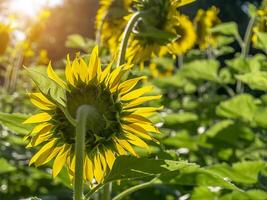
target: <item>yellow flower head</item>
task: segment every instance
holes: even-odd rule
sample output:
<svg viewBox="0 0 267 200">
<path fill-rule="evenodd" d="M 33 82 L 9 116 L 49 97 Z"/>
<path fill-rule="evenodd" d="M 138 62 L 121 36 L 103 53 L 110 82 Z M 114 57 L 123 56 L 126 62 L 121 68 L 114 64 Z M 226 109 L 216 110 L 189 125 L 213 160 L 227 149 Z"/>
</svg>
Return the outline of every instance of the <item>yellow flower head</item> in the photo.
<svg viewBox="0 0 267 200">
<path fill-rule="evenodd" d="M 158 55 L 162 48 L 165 48 L 172 43 L 178 39 L 180 30 L 179 27 L 179 19 L 178 21 L 179 13 L 177 12 L 177 8 L 184 5 L 192 2 L 194 0 L 149 0 L 145 1 L 141 0 L 135 0 L 137 9 L 142 12 L 147 11 L 151 11 L 147 15 L 143 17 L 143 20 L 139 20 L 131 37 L 129 41 L 129 45 L 128 50 L 126 53 L 126 58 L 128 62 L 135 63 L 140 63 L 153 57 Z M 170 49 L 174 51 L 174 48 Z M 175 54 L 177 52 L 171 52 Z"/>
<path fill-rule="evenodd" d="M 172 23 L 177 25 L 175 26 L 172 25 L 169 29 L 173 31 L 171 32 L 178 34 L 179 36 L 177 39 L 172 42 L 173 43 L 168 44 L 167 48 L 162 48 L 162 50 L 161 55 L 162 53 L 165 54 L 168 50 L 171 52 L 175 54 L 183 54 L 185 53 L 193 47 L 196 41 L 196 34 L 193 23 L 190 20 L 186 15 L 180 14 L 178 14 L 173 17 L 174 22 L 175 20 L 176 22 Z"/>
<path fill-rule="evenodd" d="M 173 73 L 173 68 L 169 67 L 170 68 L 165 68 L 160 65 L 158 65 L 155 63 L 150 63 L 149 68 L 151 72 L 153 77 L 155 78 L 162 77 L 167 77 L 172 75 Z"/>
<path fill-rule="evenodd" d="M 253 32 L 252 41 L 254 45 L 257 45 L 258 41 L 258 38 L 257 33 L 262 32 L 267 32 L 267 8 L 263 9 L 261 9 L 257 11 L 257 20 L 255 26 L 253 28 Z"/>
<path fill-rule="evenodd" d="M 0 55 L 4 53 L 5 52 L 10 40 L 10 34 L 11 28 L 7 25 L 0 23 Z"/>
<path fill-rule="evenodd" d="M 45 65 L 49 63 L 49 60 L 47 50 L 43 49 L 41 50 L 40 50 L 38 58 L 37 63 L 41 65 Z"/>
<path fill-rule="evenodd" d="M 213 35 L 210 30 L 212 28 L 220 23 L 220 19 L 218 17 L 219 9 L 214 6 L 212 6 L 212 7 L 205 11 L 201 9 L 199 11 L 198 9 L 197 15 L 194 21 L 196 27 L 197 35 L 197 42 L 201 50 L 208 48 L 210 46 L 215 47 L 217 42 L 216 41 L 216 35 Z"/>
<path fill-rule="evenodd" d="M 132 0 L 100 0 L 99 5 L 99 7 L 96 18 L 96 28 L 101 34 L 100 36 L 101 44 L 106 47 L 110 50 L 112 54 L 115 54 L 117 50 L 117 44 L 127 24 L 127 20 L 126 17 L 130 14 L 129 10 L 132 2 Z"/>
<path fill-rule="evenodd" d="M 159 131 L 146 117 L 152 114 L 160 108 L 148 107 L 140 107 L 140 105 L 151 100 L 157 99 L 161 96 L 143 96 L 153 89 L 149 86 L 136 89 L 137 83 L 146 77 L 139 77 L 121 82 L 121 77 L 132 67 L 128 65 L 124 65 L 112 70 L 112 64 L 110 64 L 102 71 L 101 65 L 98 56 L 98 48 L 96 47 L 92 52 L 89 63 L 78 57 L 72 63 L 68 57 L 65 72 L 66 81 L 64 81 L 55 73 L 50 64 L 48 65 L 47 74 L 49 78 L 58 84 L 66 92 L 65 107 L 74 119 L 78 108 L 82 105 L 89 105 L 94 106 L 99 113 L 100 119 L 98 123 L 87 131 L 85 140 L 86 146 L 84 169 L 84 178 L 92 182 L 94 178 L 98 183 L 102 181 L 106 173 L 111 169 L 116 157 L 120 155 L 130 154 L 138 156 L 133 147 L 136 146 L 147 149 L 146 140 L 154 140 L 150 133 L 159 133 Z M 30 142 L 27 147 L 33 147 L 38 145 L 42 145 L 41 149 L 30 159 L 30 164 L 34 164 L 38 166 L 42 165 L 54 159 L 53 168 L 53 176 L 57 176 L 65 164 L 69 171 L 70 175 L 74 175 L 75 163 L 74 149 L 75 143 L 75 130 L 71 123 L 69 122 L 56 102 L 49 97 L 39 92 L 29 94 L 32 103 L 43 111 L 28 118 L 24 123 L 36 124 L 35 128 L 29 133 Z"/>
</svg>

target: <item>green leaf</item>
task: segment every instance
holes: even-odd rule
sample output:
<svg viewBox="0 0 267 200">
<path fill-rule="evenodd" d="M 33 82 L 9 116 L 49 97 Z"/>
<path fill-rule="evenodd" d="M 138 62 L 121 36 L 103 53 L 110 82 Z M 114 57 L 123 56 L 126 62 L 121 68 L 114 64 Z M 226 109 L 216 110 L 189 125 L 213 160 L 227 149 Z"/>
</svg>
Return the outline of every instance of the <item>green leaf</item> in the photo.
<svg viewBox="0 0 267 200">
<path fill-rule="evenodd" d="M 0 158 L 0 174 L 2 174 L 14 171 L 16 170 L 16 167 L 15 167 L 9 163 L 6 159 L 2 158 Z"/>
<path fill-rule="evenodd" d="M 65 43 L 66 47 L 72 48 L 83 49 L 86 47 L 86 43 L 84 38 L 81 35 L 77 34 L 72 34 L 74 35 L 69 35 L 67 38 L 66 45 Z"/>
<path fill-rule="evenodd" d="M 243 94 L 236 96 L 226 101 L 221 102 L 217 108 L 216 109 L 216 114 L 223 117 L 234 119 L 240 119 L 240 118 L 246 121 L 252 121 L 254 117 L 255 112 L 257 109 L 257 105 L 256 107 L 257 102 L 256 101 L 251 95 L 247 94 Z"/>
<path fill-rule="evenodd" d="M 225 195 L 220 198 L 220 200 L 265 200 L 267 196 L 267 192 L 265 191 L 255 189 L 244 192 L 234 191 L 232 193 L 228 194 Z"/>
<path fill-rule="evenodd" d="M 267 128 L 267 107 L 259 107 L 254 116 L 254 122 L 259 126 L 265 128 Z"/>
<path fill-rule="evenodd" d="M 244 162 L 234 163 L 232 167 L 226 164 L 218 164 L 213 166 L 209 168 L 209 170 L 218 174 L 235 182 L 245 184 L 253 184 L 257 183 L 258 179 L 258 176 L 261 170 L 263 170 L 266 166 L 266 164 L 262 161 L 242 161 Z"/>
<path fill-rule="evenodd" d="M 5 126 L 6 127 L 10 130 L 16 133 L 21 134 L 26 134 L 30 132 L 32 130 L 33 126 L 31 125 L 21 124 L 30 116 L 26 115 L 17 113 L 18 114 L 9 114 L 0 112 L 0 124 Z"/>
<path fill-rule="evenodd" d="M 220 34 L 232 36 L 238 37 L 239 35 L 238 27 L 236 23 L 234 22 L 225 22 L 227 23 L 222 23 L 216 26 L 211 29 L 211 32 L 215 33 Z"/>
<path fill-rule="evenodd" d="M 244 83 L 246 83 L 251 89 L 258 90 L 267 90 L 267 72 L 260 71 L 256 71 L 256 72 L 247 73 L 243 75 L 237 75 L 236 78 Z"/>
<path fill-rule="evenodd" d="M 105 178 L 104 183 L 118 180 L 133 179 L 142 178 L 157 177 L 157 183 L 175 184 L 188 185 L 221 186 L 230 189 L 237 189 L 236 186 L 225 180 L 216 173 L 214 173 L 206 169 L 199 168 L 199 166 L 192 163 L 188 163 L 184 161 L 161 160 L 157 160 L 142 158 L 138 158 L 126 156 L 122 156 L 117 158 L 109 175 Z"/>
<path fill-rule="evenodd" d="M 183 67 L 180 71 L 181 74 L 186 77 L 195 80 L 206 80 L 218 82 L 220 81 L 218 76 L 219 62 L 215 60 L 198 60 L 185 64 Z"/>
<path fill-rule="evenodd" d="M 198 116 L 196 114 L 188 112 L 182 112 L 184 113 L 174 114 L 169 114 L 164 117 L 163 116 L 164 122 L 164 124 L 167 126 L 175 126 L 175 125 L 189 122 L 196 121 L 198 120 Z"/>
<path fill-rule="evenodd" d="M 53 102 L 56 102 L 63 106 L 65 105 L 66 97 L 65 90 L 61 87 L 54 81 L 48 77 L 45 73 L 38 71 L 32 68 L 26 68 L 27 71 L 29 75 L 39 89 L 45 96 L 50 98 Z"/>
<path fill-rule="evenodd" d="M 163 173 L 189 168 L 194 168 L 192 169 L 198 168 L 198 165 L 192 163 L 188 163 L 184 161 L 161 160 L 157 160 L 144 158 L 138 158 L 127 156 L 121 156 L 116 159 L 116 160 L 109 175 L 105 178 L 105 182 L 128 179 L 134 179 L 138 178 L 151 177 L 159 175 Z"/>
</svg>

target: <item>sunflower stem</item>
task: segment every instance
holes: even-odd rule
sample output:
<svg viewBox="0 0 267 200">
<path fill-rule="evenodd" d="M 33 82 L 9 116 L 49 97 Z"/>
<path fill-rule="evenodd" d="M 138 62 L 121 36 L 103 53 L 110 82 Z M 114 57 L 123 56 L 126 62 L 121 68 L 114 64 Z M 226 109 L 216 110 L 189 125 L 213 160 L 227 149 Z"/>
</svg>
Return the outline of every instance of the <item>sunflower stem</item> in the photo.
<svg viewBox="0 0 267 200">
<path fill-rule="evenodd" d="M 136 12 L 131 18 L 128 23 L 123 34 L 123 38 L 121 44 L 119 52 L 118 63 L 117 62 L 117 67 L 120 66 L 125 63 L 125 58 L 126 50 L 128 45 L 128 41 L 130 37 L 132 31 L 136 23 L 146 12 Z"/>
<path fill-rule="evenodd" d="M 85 137 L 87 129 L 87 123 L 89 118 L 88 116 L 95 113 L 95 108 L 91 106 L 87 105 L 83 105 L 78 108 L 77 113 L 76 135 L 75 152 L 76 159 L 75 162 L 75 168 L 74 189 L 74 200 L 82 200 L 83 198 L 83 170 L 84 162 L 85 142 Z"/>
</svg>

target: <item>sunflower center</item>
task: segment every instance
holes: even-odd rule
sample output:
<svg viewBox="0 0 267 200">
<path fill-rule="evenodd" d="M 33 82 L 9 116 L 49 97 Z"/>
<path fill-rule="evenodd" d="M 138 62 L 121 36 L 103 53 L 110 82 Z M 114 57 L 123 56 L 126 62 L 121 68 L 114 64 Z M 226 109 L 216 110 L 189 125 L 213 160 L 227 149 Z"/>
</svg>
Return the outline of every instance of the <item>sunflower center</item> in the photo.
<svg viewBox="0 0 267 200">
<path fill-rule="evenodd" d="M 184 37 L 186 34 L 186 30 L 181 24 L 180 26 L 176 26 L 175 29 L 177 35 L 179 35 L 178 39 L 176 41 L 178 42 L 183 41 Z"/>
<path fill-rule="evenodd" d="M 117 102 L 117 95 L 112 93 L 103 85 L 94 85 L 92 84 L 72 89 L 71 92 L 67 93 L 67 100 L 66 104 L 69 111 L 73 118 L 76 118 L 77 111 L 80 106 L 85 105 L 89 105 L 95 108 L 97 115 L 92 116 L 88 119 L 86 136 L 85 140 L 87 147 L 92 148 L 96 146 L 100 143 L 104 143 L 110 140 L 113 135 L 120 132 L 120 121 L 119 115 L 121 111 L 121 106 L 119 102 Z M 75 130 L 70 123 L 66 120 L 67 123 L 61 123 L 61 129 L 63 136 L 68 143 L 74 143 L 75 134 Z"/>
</svg>

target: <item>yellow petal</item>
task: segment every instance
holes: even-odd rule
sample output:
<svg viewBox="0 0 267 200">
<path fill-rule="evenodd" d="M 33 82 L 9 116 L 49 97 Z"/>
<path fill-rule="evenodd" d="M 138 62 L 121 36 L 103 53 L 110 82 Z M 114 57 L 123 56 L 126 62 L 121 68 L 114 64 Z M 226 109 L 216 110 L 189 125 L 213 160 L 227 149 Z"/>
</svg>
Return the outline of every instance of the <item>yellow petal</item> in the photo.
<svg viewBox="0 0 267 200">
<path fill-rule="evenodd" d="M 128 123 L 152 123 L 151 121 L 146 118 L 139 115 L 133 114 L 132 114 L 122 117 L 122 120 Z"/>
<path fill-rule="evenodd" d="M 138 156 L 132 147 L 126 140 L 120 139 L 117 138 L 116 140 L 122 147 L 133 155 L 137 157 Z"/>
<path fill-rule="evenodd" d="M 55 147 L 52 151 L 52 153 L 50 149 L 49 150 L 44 152 L 44 153 L 40 155 L 38 159 L 36 159 L 35 164 L 36 167 L 38 167 L 45 164 L 54 158 L 58 153 L 61 149 L 61 147 Z"/>
<path fill-rule="evenodd" d="M 69 54 L 67 57 L 67 62 L 65 70 L 65 74 L 67 82 L 71 84 L 73 86 L 75 86 L 74 76 L 70 61 Z"/>
<path fill-rule="evenodd" d="M 107 161 L 106 163 L 105 158 L 102 153 L 99 153 L 99 156 L 102 166 L 104 174 L 106 171 L 107 165 Z"/>
<path fill-rule="evenodd" d="M 112 72 L 109 77 L 109 87 L 112 88 L 113 88 L 115 84 L 119 82 L 121 77 L 123 73 L 122 72 L 123 66 L 119 66 L 121 67 L 118 67 L 114 70 Z"/>
<path fill-rule="evenodd" d="M 130 140 L 127 140 L 134 145 L 135 145 L 142 148 L 149 149 L 148 145 L 141 139 L 138 137 L 130 133 L 126 133 L 126 137 Z"/>
<path fill-rule="evenodd" d="M 45 132 L 50 132 L 54 126 L 51 124 L 46 122 L 44 123 L 38 124 L 38 125 L 34 127 L 34 128 L 31 132 L 30 134 L 32 135 L 36 134 L 40 132 L 44 133 Z"/>
<path fill-rule="evenodd" d="M 101 72 L 100 82 L 104 82 L 109 75 L 111 68 L 113 64 L 113 62 L 112 62 L 107 66 L 106 67 L 102 73 Z"/>
<path fill-rule="evenodd" d="M 142 138 L 149 140 L 153 140 L 153 139 L 147 132 L 147 131 L 140 127 L 135 125 L 136 124 L 129 124 L 127 125 L 122 125 L 123 131 L 125 132 L 129 132 L 134 134 Z"/>
<path fill-rule="evenodd" d="M 120 145 L 116 140 L 113 140 L 116 148 L 118 152 L 119 155 L 127 155 L 127 153 Z"/>
<path fill-rule="evenodd" d="M 86 155 L 85 161 L 86 165 L 86 171 L 85 171 L 87 179 L 91 182 L 93 181 L 93 164 L 89 157 Z"/>
<path fill-rule="evenodd" d="M 87 80 L 86 80 L 88 76 L 87 71 L 87 65 L 83 59 L 80 59 L 80 70 L 79 75 L 81 80 L 85 83 L 87 83 Z"/>
<path fill-rule="evenodd" d="M 151 116 L 151 115 L 155 114 L 155 110 L 156 111 L 163 109 L 163 106 L 157 108 L 155 107 L 141 107 L 129 109 L 125 110 L 125 112 L 133 112 L 135 114 L 145 117 Z"/>
<path fill-rule="evenodd" d="M 48 140 L 52 135 L 51 136 L 50 132 L 44 134 L 38 135 L 40 134 L 33 136 L 33 137 L 30 142 L 26 147 L 26 148 L 30 148 L 38 145 Z"/>
<path fill-rule="evenodd" d="M 143 79 L 143 80 L 147 78 L 148 77 L 143 76 L 141 77 L 140 77 L 128 80 L 120 84 L 119 87 L 120 94 L 122 95 L 126 93 L 135 87 L 135 86 L 139 81 Z"/>
<path fill-rule="evenodd" d="M 114 154 L 113 153 L 110 149 L 105 149 L 105 157 L 108 165 L 111 170 L 113 165 L 114 164 L 115 158 Z"/>
<path fill-rule="evenodd" d="M 51 148 L 53 148 L 57 140 L 58 139 L 54 139 L 44 145 L 31 159 L 29 163 L 29 165 L 30 165 L 35 162 L 44 151 L 51 150 Z"/>
<path fill-rule="evenodd" d="M 101 67 L 100 65 L 100 61 L 98 57 L 98 46 L 96 46 L 93 50 L 91 54 L 89 63 L 88 72 L 88 79 L 89 81 L 93 79 L 97 74 L 97 73 Z"/>
<path fill-rule="evenodd" d="M 46 98 L 43 94 L 39 93 L 30 93 L 28 94 L 32 103 L 39 108 L 43 110 L 50 110 L 55 108 L 55 104 L 54 104 Z"/>
<path fill-rule="evenodd" d="M 156 96 L 151 96 L 141 97 L 130 102 L 124 106 L 122 107 L 125 108 L 131 108 L 139 105 L 144 103 L 148 101 L 160 99 L 162 96 L 160 95 Z"/>
<path fill-rule="evenodd" d="M 35 115 L 34 115 L 30 117 L 22 123 L 25 124 L 30 124 L 37 123 L 46 122 L 52 119 L 51 115 L 50 115 L 47 113 L 40 113 Z"/>
<path fill-rule="evenodd" d="M 56 177 L 60 171 L 61 171 L 66 161 L 66 159 L 68 155 L 70 149 L 68 148 L 66 149 L 64 145 L 63 145 L 62 149 L 55 159 L 53 164 L 53 168 L 52 173 L 53 177 Z"/>
<path fill-rule="evenodd" d="M 148 132 L 159 133 L 161 132 L 157 129 L 159 128 L 157 128 L 151 124 L 148 123 L 144 124 L 135 123 L 135 125 L 141 127 Z"/>
<path fill-rule="evenodd" d="M 143 87 L 139 89 L 134 90 L 126 94 L 119 99 L 122 101 L 127 101 L 138 98 L 144 94 L 149 92 L 154 88 L 151 86 L 145 86 L 147 87 Z"/>
<path fill-rule="evenodd" d="M 102 180 L 103 176 L 103 172 L 101 164 L 98 153 L 96 155 L 95 153 L 94 160 L 94 175 L 97 182 L 98 183 L 100 183 Z"/>
<path fill-rule="evenodd" d="M 63 88 L 66 89 L 66 85 L 64 81 L 56 74 L 51 65 L 51 62 L 50 62 L 47 69 L 47 73 L 49 78 L 53 80 L 59 85 Z"/>
</svg>

